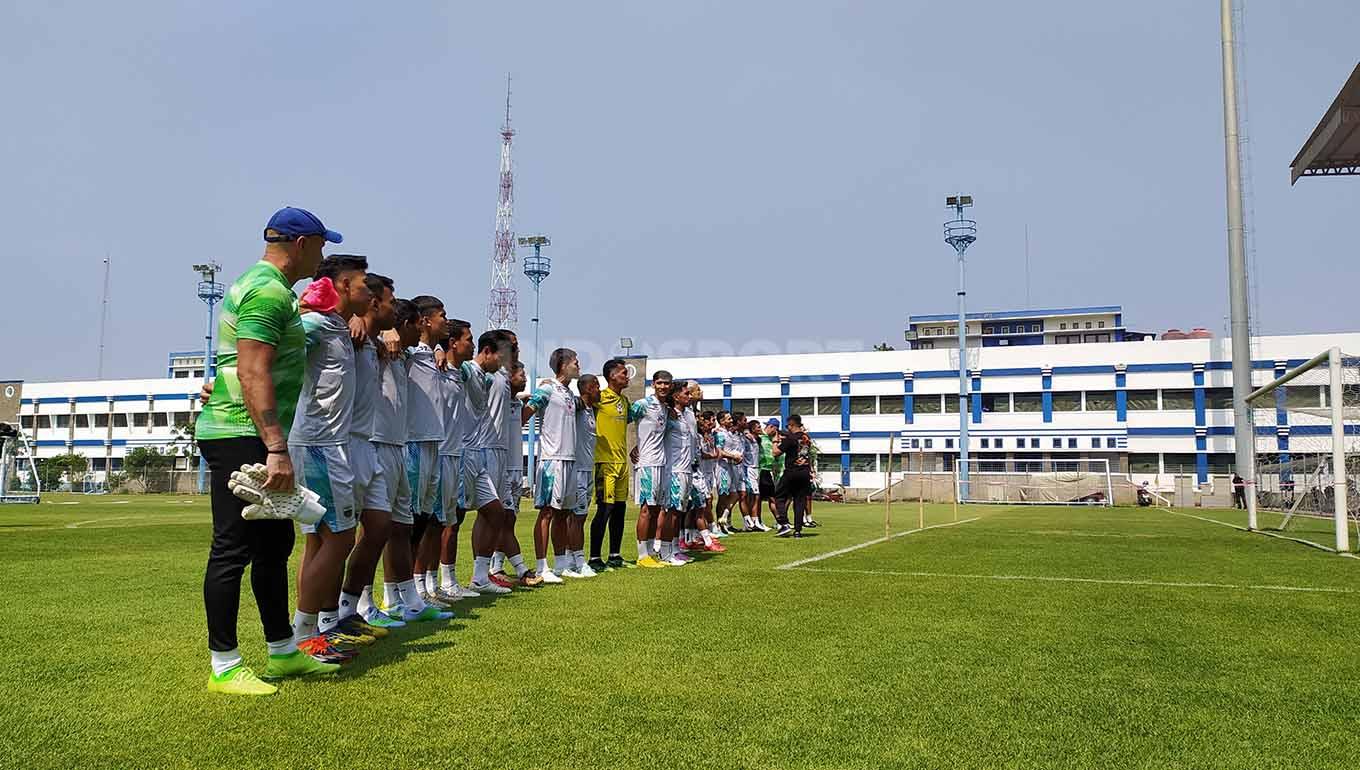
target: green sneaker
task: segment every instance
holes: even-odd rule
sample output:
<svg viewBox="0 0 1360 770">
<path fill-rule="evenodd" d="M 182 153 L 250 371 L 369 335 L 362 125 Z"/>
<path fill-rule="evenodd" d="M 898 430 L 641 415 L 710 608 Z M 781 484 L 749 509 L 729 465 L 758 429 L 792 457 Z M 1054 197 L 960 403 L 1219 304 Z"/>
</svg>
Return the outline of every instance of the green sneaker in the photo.
<svg viewBox="0 0 1360 770">
<path fill-rule="evenodd" d="M 402 619 L 407 622 L 424 622 L 448 620 L 454 617 L 454 612 L 446 610 L 440 610 L 431 605 L 427 604 L 420 612 L 416 613 L 406 609 L 403 614 Z"/>
<path fill-rule="evenodd" d="M 278 679 L 303 676 L 334 673 L 340 669 L 340 664 L 323 663 L 303 652 L 298 650 L 289 654 L 283 655 L 270 655 L 263 677 L 267 679 Z"/>
<path fill-rule="evenodd" d="M 255 675 L 253 671 L 243 665 L 237 665 L 220 675 L 214 674 L 210 675 L 207 687 L 209 692 L 232 695 L 266 696 L 277 693 L 277 687 L 263 681 Z"/>
</svg>

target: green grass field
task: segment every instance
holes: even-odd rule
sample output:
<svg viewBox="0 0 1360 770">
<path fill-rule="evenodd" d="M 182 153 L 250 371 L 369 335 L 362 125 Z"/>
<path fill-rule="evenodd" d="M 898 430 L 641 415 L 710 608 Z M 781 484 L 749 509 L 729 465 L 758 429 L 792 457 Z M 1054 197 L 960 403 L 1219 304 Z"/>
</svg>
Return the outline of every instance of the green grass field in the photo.
<svg viewBox="0 0 1360 770">
<path fill-rule="evenodd" d="M 0 507 L 0 575 L 9 597 L 0 629 L 0 768 L 593 768 L 663 766 L 731 768 L 1032 767 L 1343 767 L 1360 757 L 1360 702 L 1355 693 L 1360 562 L 1185 516 L 1236 521 L 1232 511 L 972 507 L 927 509 L 928 529 L 783 569 L 793 563 L 883 537 L 884 509 L 873 505 L 818 506 L 822 527 L 800 542 L 753 534 L 729 537 L 730 553 L 682 568 L 615 572 L 587 581 L 459 604 L 456 621 L 398 630 L 332 680 L 287 683 L 273 699 L 231 699 L 209 695 L 200 584 L 210 535 L 206 499 L 53 496 L 41 506 Z M 248 589 L 242 606 L 241 643 L 247 662 L 262 667 L 264 647 Z M 916 505 L 900 505 L 892 512 L 894 534 L 917 527 Z"/>
</svg>

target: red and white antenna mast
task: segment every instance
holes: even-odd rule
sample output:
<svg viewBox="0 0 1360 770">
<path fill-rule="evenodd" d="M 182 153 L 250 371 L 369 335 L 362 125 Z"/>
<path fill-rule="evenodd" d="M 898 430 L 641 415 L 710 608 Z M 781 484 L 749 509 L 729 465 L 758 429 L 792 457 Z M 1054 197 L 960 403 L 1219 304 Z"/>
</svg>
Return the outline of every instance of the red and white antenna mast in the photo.
<svg viewBox="0 0 1360 770">
<path fill-rule="evenodd" d="M 510 76 L 507 74 L 507 89 L 505 121 L 501 129 L 502 143 L 501 147 L 499 192 L 496 216 L 494 248 L 487 322 L 487 329 L 511 329 L 518 319 L 517 304 L 517 293 L 513 283 L 515 256 L 515 237 L 513 225 L 513 179 L 511 152 L 514 131 L 511 127 L 510 116 Z"/>
</svg>

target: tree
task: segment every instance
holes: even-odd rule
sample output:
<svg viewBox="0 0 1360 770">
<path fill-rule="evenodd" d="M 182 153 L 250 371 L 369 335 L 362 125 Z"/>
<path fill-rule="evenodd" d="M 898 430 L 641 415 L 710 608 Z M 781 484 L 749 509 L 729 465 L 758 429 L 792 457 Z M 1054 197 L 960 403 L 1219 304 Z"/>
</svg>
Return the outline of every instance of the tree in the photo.
<svg viewBox="0 0 1360 770">
<path fill-rule="evenodd" d="M 133 475 L 138 475 L 150 472 L 167 470 L 173 462 L 173 455 L 165 454 L 155 447 L 138 447 L 128 452 L 123 459 L 123 472 Z"/>
<path fill-rule="evenodd" d="M 892 351 L 896 349 L 886 342 L 882 342 L 874 345 L 873 348 L 874 351 Z"/>
<path fill-rule="evenodd" d="M 35 462 L 40 483 L 44 490 L 51 490 L 59 488 L 63 482 L 63 477 L 73 484 L 82 480 L 89 469 L 89 464 L 86 458 L 82 455 L 74 453 L 69 453 L 49 458 L 37 458 Z"/>
</svg>

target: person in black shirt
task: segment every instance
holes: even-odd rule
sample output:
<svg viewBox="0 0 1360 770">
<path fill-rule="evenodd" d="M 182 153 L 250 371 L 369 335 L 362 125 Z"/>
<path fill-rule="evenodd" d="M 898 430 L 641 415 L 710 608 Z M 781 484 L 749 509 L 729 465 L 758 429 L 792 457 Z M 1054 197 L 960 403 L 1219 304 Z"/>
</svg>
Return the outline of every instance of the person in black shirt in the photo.
<svg viewBox="0 0 1360 770">
<path fill-rule="evenodd" d="M 801 538 L 808 499 L 812 492 L 811 473 L 809 449 L 810 441 L 802 441 L 804 429 L 800 415 L 790 415 L 788 423 L 788 431 L 779 435 L 779 440 L 774 444 L 773 452 L 777 462 L 783 460 L 784 469 L 774 493 L 776 512 L 779 525 L 777 536 Z M 791 502 L 794 510 L 794 522 L 790 528 L 786 510 Z"/>
</svg>

